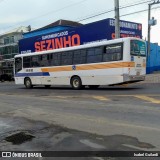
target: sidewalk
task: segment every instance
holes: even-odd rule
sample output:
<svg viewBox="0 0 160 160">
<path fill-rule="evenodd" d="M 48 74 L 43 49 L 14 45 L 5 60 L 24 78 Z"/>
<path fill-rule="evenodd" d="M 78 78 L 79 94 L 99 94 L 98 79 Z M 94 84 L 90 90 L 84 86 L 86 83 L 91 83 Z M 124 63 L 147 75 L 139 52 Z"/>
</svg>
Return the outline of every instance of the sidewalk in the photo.
<svg viewBox="0 0 160 160">
<path fill-rule="evenodd" d="M 140 83 L 160 83 L 160 72 L 156 72 L 152 74 L 147 74 L 145 79 L 146 80 Z"/>
</svg>

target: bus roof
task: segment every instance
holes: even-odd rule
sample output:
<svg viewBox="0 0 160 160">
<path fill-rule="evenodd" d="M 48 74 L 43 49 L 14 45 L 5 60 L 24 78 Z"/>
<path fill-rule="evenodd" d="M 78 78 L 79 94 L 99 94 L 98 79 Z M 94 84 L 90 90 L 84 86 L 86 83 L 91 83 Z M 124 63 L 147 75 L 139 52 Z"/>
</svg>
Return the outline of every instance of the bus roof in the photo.
<svg viewBox="0 0 160 160">
<path fill-rule="evenodd" d="M 106 40 L 91 42 L 88 43 L 83 45 L 71 47 L 56 49 L 44 51 L 38 52 L 27 53 L 23 54 L 19 54 L 14 57 L 14 58 L 19 57 L 31 56 L 36 55 L 41 55 L 49 53 L 54 53 L 59 52 L 70 51 L 78 49 L 88 48 L 93 47 L 105 45 L 110 44 L 119 43 L 129 40 L 136 40 L 145 41 L 143 40 L 138 38 L 132 37 L 125 37 L 127 38 L 122 38 L 111 40 Z"/>
</svg>

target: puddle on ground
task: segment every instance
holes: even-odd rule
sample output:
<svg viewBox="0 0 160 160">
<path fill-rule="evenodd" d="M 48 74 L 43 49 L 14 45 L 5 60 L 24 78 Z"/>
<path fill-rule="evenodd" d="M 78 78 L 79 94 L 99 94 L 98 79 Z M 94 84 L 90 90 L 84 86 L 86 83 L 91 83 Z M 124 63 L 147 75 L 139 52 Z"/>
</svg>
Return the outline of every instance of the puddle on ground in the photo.
<svg viewBox="0 0 160 160">
<path fill-rule="evenodd" d="M 27 141 L 30 141 L 34 138 L 36 137 L 31 134 L 27 132 L 21 131 L 23 132 L 20 132 L 14 133 L 10 135 L 5 138 L 5 141 L 10 142 L 14 145 L 22 144 L 23 143 Z"/>
</svg>

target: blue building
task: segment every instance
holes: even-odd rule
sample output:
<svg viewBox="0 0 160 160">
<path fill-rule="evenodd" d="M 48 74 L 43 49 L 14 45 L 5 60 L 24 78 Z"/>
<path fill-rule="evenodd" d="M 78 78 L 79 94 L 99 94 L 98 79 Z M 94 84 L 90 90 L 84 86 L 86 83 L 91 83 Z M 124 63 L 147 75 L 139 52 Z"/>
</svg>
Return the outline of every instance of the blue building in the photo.
<svg viewBox="0 0 160 160">
<path fill-rule="evenodd" d="M 19 43 L 19 50 L 21 54 L 26 53 L 36 52 L 55 49 L 81 45 L 95 41 L 110 40 L 115 38 L 115 21 L 116 20 L 108 18 L 110 19 L 106 19 L 99 21 L 83 25 L 75 22 L 61 20 L 37 30 L 24 34 L 24 39 L 20 40 Z M 125 21 L 120 21 L 121 38 L 122 37 L 135 37 L 142 38 L 142 24 Z"/>
<path fill-rule="evenodd" d="M 155 71 L 160 71 L 160 45 L 159 47 L 157 43 L 151 43 L 150 45 L 151 49 L 150 50 L 150 54 L 148 55 L 147 66 L 147 71 L 146 69 L 147 73 L 148 74 L 153 73 Z"/>
</svg>

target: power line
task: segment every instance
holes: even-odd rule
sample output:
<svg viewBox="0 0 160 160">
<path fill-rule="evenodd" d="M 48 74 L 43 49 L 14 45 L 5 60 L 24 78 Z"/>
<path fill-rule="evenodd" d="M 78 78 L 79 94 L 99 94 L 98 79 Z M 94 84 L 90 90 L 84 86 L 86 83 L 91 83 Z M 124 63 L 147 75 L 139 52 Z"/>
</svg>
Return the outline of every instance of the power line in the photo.
<svg viewBox="0 0 160 160">
<path fill-rule="evenodd" d="M 114 9 L 110 10 L 94 15 L 86 18 L 84 18 L 77 21 L 79 22 L 89 19 L 99 16 L 104 14 L 109 13 L 114 11 Z"/>
<path fill-rule="evenodd" d="M 149 10 L 147 9 L 139 11 L 138 11 L 126 14 L 119 16 L 122 17 L 135 14 L 147 11 Z M 158 7 L 152 8 L 152 10 L 160 8 L 160 6 Z"/>
<path fill-rule="evenodd" d="M 114 9 L 113 9 L 103 12 L 100 13 L 92 16 L 89 16 L 89 17 L 78 20 L 78 22 L 79 22 L 89 19 L 99 16 L 104 14 L 109 13 L 114 11 Z M 123 9 L 135 6 L 148 3 L 149 2 L 151 2 L 151 0 L 149 1 L 145 1 L 144 3 L 144 1 L 140 3 L 133 4 L 125 6 L 121 6 L 120 9 Z"/>
<path fill-rule="evenodd" d="M 151 0 L 149 1 L 142 2 L 140 3 L 136 3 L 131 5 L 123 6 L 125 7 L 120 7 L 120 9 L 128 8 L 131 7 L 139 5 L 149 3 L 147 2 L 151 2 Z"/>
<path fill-rule="evenodd" d="M 143 3 L 147 2 L 151 2 L 153 0 L 148 1 L 150 0 L 139 0 L 141 1 L 136 1 L 132 3 L 126 3 L 126 5 L 130 5 L 139 3 L 143 2 L 141 3 L 145 2 Z M 124 6 L 124 5 L 123 4 L 123 6 Z"/>
</svg>

